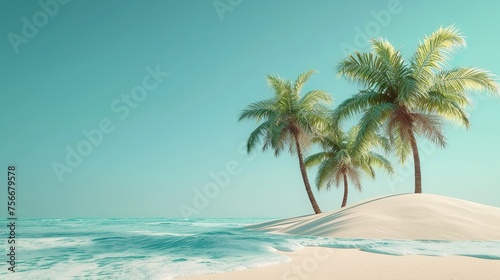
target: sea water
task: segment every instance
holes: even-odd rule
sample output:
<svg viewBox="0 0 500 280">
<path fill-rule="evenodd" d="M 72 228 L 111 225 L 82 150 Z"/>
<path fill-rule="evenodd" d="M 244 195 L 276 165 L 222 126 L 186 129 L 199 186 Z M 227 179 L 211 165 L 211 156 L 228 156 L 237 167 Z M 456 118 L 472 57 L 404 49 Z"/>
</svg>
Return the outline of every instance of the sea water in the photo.
<svg viewBox="0 0 500 280">
<path fill-rule="evenodd" d="M 182 276 L 247 269 L 289 261 L 288 257 L 278 254 L 277 251 L 294 251 L 307 246 L 318 246 L 336 248 L 355 248 L 369 252 L 396 255 L 425 255 L 434 256 L 457 255 L 500 260 L 500 241 L 418 241 L 396 240 L 354 239 L 339 239 L 320 237 L 280 235 L 244 229 L 246 225 L 268 221 L 271 219 L 21 219 L 16 222 L 16 273 L 8 272 L 7 251 L 10 246 L 6 241 L 0 246 L 3 258 L 0 273 L 0 279 L 171 279 Z M 1 236 L 8 237 L 8 232 L 4 228 L 0 230 Z"/>
</svg>

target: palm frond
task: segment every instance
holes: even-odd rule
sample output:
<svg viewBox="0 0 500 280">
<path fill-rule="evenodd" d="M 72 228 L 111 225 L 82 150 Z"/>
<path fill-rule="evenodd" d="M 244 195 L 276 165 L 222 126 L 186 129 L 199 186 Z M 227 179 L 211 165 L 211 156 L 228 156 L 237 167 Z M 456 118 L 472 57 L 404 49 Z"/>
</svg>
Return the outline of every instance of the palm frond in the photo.
<svg viewBox="0 0 500 280">
<path fill-rule="evenodd" d="M 369 165 L 376 167 L 382 168 L 386 170 L 389 174 L 393 174 L 394 172 L 394 170 L 390 161 L 382 155 L 379 154 L 374 152 L 370 152 L 369 155 L 368 159 Z"/>
<path fill-rule="evenodd" d="M 420 81 L 426 80 L 433 75 L 433 72 L 441 69 L 446 65 L 446 61 L 450 58 L 451 53 L 458 48 L 466 45 L 465 39 L 453 25 L 445 28 L 441 27 L 423 40 L 418 46 L 411 62 L 412 71 L 414 78 Z"/>
<path fill-rule="evenodd" d="M 397 92 L 402 86 L 402 77 L 406 77 L 408 75 L 408 71 L 405 65 L 405 61 L 400 52 L 395 50 L 394 46 L 388 41 L 385 39 L 379 38 L 371 41 L 372 46 L 373 50 L 381 60 L 386 78 L 386 82 L 387 88 L 393 92 Z"/>
<path fill-rule="evenodd" d="M 361 170 L 371 178 L 373 179 L 375 178 L 375 174 L 374 165 L 371 164 L 369 160 L 369 156 L 367 155 L 362 156 L 364 157 L 359 158 L 359 160 L 356 164 L 360 170 Z"/>
<path fill-rule="evenodd" d="M 364 142 L 363 139 L 373 137 L 373 135 L 377 133 L 379 129 L 390 117 L 393 112 L 397 106 L 391 103 L 384 103 L 372 107 L 368 109 L 362 117 L 359 122 L 359 130 L 355 148 L 359 149 Z"/>
<path fill-rule="evenodd" d="M 304 85 L 313 74 L 317 72 L 316 71 L 312 69 L 310 70 L 300 74 L 297 78 L 294 83 L 293 88 L 294 93 L 298 95 L 301 91 Z"/>
<path fill-rule="evenodd" d="M 329 124 L 329 111 L 327 107 L 317 104 L 314 108 L 310 109 L 301 108 L 299 112 L 295 114 L 297 124 L 309 132 L 314 135 L 320 134 L 328 128 Z"/>
<path fill-rule="evenodd" d="M 375 87 L 379 88 L 387 86 L 386 81 L 386 70 L 383 66 L 383 63 L 379 57 L 372 53 L 361 53 L 357 52 L 353 55 L 350 55 L 336 67 L 338 75 L 347 79 L 359 85 L 368 89 Z"/>
<path fill-rule="evenodd" d="M 340 172 L 338 163 L 333 160 L 334 159 L 329 158 L 321 163 L 318 169 L 316 179 L 316 183 L 318 190 L 325 188 L 330 189 L 332 185 L 338 186 L 339 181 L 338 179 L 338 175 Z"/>
<path fill-rule="evenodd" d="M 500 95 L 499 87 L 496 81 L 496 77 L 486 70 L 469 67 L 457 67 L 453 69 L 442 71 L 436 74 L 431 84 L 429 91 L 449 92 L 465 94 L 465 91 L 476 91 L 480 92 L 484 91 L 497 96 Z"/>
<path fill-rule="evenodd" d="M 411 155 L 412 151 L 411 146 L 409 141 L 405 139 L 403 140 L 401 136 L 401 135 L 396 134 L 392 137 L 391 141 L 394 153 L 399 160 L 400 163 L 403 164 L 405 163 L 409 155 Z"/>
<path fill-rule="evenodd" d="M 415 126 L 415 132 L 418 134 L 423 136 L 428 139 L 433 143 L 441 147 L 446 147 L 446 139 L 442 132 L 441 121 L 437 116 L 428 114 L 412 114 L 412 118 L 414 122 Z"/>
<path fill-rule="evenodd" d="M 266 119 L 270 118 L 276 113 L 275 102 L 274 98 L 261 101 L 255 102 L 249 105 L 243 110 L 238 119 L 240 121 L 247 119 L 253 119 L 259 121 L 262 119 Z"/>
<path fill-rule="evenodd" d="M 375 91 L 369 90 L 364 90 L 345 100 L 340 104 L 336 108 L 331 115 L 332 122 L 337 125 L 343 120 L 353 118 L 357 114 L 373 106 L 383 103 L 389 102 L 388 97 L 381 94 Z"/>
<path fill-rule="evenodd" d="M 314 90 L 307 92 L 304 96 L 300 101 L 299 106 L 304 110 L 312 110 L 316 105 L 322 101 L 326 104 L 330 104 L 332 101 L 331 95 L 328 93 L 324 91 L 320 90 Z"/>
<path fill-rule="evenodd" d="M 283 150 L 287 148 L 293 153 L 294 149 L 293 140 L 291 136 L 291 132 L 288 123 L 282 118 L 278 118 L 273 124 L 268 135 L 269 137 L 269 142 L 274 151 L 275 156 L 278 157 Z"/>
<path fill-rule="evenodd" d="M 428 98 L 419 100 L 417 101 L 417 105 L 419 109 L 425 113 L 430 114 L 435 114 L 445 118 L 457 124 L 465 125 L 463 126 L 468 127 L 470 126 L 468 114 L 463 109 L 465 104 L 470 104 L 470 100 L 464 95 L 447 93 L 436 92 L 432 91 L 434 92 L 429 92 Z"/>
<path fill-rule="evenodd" d="M 306 166 L 307 167 L 311 167 L 319 164 L 324 161 L 330 157 L 331 157 L 330 153 L 328 152 L 323 151 L 312 155 L 306 158 L 304 162 L 304 163 Z"/>
<path fill-rule="evenodd" d="M 267 75 L 267 80 L 268 84 L 274 92 L 276 100 L 280 98 L 279 97 L 289 94 L 289 81 L 286 80 L 282 78 L 278 75 Z"/>
<path fill-rule="evenodd" d="M 247 141 L 247 153 L 251 153 L 252 149 L 253 151 L 257 145 L 261 142 L 262 138 L 266 138 L 266 134 L 267 134 L 269 130 L 269 126 L 270 122 L 269 121 L 265 121 L 256 128 L 250 135 Z M 265 143 L 264 146 L 266 146 Z"/>
<path fill-rule="evenodd" d="M 352 183 L 355 187 L 357 189 L 360 191 L 362 190 L 361 177 L 359 170 L 355 168 L 348 168 L 346 174 L 348 178 Z"/>
</svg>

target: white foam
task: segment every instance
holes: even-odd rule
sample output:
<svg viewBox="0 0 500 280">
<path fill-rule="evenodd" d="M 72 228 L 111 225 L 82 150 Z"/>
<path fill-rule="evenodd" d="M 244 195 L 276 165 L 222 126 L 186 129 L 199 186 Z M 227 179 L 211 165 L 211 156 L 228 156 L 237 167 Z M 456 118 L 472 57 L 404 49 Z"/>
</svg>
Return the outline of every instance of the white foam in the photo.
<svg viewBox="0 0 500 280">
<path fill-rule="evenodd" d="M 91 239 L 87 238 L 75 237 L 55 237 L 51 238 L 19 238 L 15 241 L 18 246 L 19 250 L 35 250 L 52 248 L 61 247 L 73 247 L 77 246 L 88 245 L 92 243 Z"/>
<path fill-rule="evenodd" d="M 299 244 L 306 246 L 318 246 L 336 248 L 342 249 L 347 248 L 356 248 L 368 252 L 393 255 L 415 255 L 438 256 L 447 256 L 451 255 L 477 257 L 491 259 L 500 259 L 500 241 L 454 241 L 420 240 L 366 239 L 340 239 L 317 237 L 307 238 L 299 239 Z M 294 248 L 295 242 L 291 242 L 292 246 L 289 248 Z"/>
<path fill-rule="evenodd" d="M 154 236 L 191 236 L 195 234 L 192 234 L 177 233 L 165 232 L 155 232 L 142 230 L 138 230 L 136 231 L 129 231 L 127 232 L 141 235 Z"/>
</svg>

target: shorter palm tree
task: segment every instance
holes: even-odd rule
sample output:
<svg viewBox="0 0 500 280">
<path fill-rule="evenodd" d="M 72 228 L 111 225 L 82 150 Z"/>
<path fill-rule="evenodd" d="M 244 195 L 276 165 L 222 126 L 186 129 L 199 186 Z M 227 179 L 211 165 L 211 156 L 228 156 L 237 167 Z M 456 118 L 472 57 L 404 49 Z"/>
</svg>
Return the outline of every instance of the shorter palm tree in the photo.
<svg viewBox="0 0 500 280">
<path fill-rule="evenodd" d="M 358 190 L 362 191 L 361 174 L 365 173 L 373 179 L 375 175 L 374 167 L 381 167 L 391 174 L 394 172 L 391 164 L 383 155 L 373 152 L 372 149 L 378 146 L 383 148 L 386 152 L 390 149 L 389 144 L 387 139 L 376 134 L 372 134 L 371 138 L 358 139 L 359 126 L 354 126 L 346 133 L 339 129 L 330 129 L 326 135 L 317 137 L 316 140 L 324 150 L 308 157 L 305 161 L 306 167 L 319 166 L 316 178 L 316 182 L 318 189 L 329 189 L 334 183 L 338 188 L 342 180 L 345 188 L 341 207 L 345 207 L 347 202 L 348 194 L 348 181 L 351 181 Z"/>
</svg>

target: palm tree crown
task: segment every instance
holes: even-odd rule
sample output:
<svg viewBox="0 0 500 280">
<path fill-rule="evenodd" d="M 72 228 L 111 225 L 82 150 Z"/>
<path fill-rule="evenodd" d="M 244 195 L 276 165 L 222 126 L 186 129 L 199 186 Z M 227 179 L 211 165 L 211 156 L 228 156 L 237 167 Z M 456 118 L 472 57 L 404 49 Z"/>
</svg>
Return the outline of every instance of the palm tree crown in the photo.
<svg viewBox="0 0 500 280">
<path fill-rule="evenodd" d="M 302 176 L 306 190 L 315 213 L 321 213 L 320 209 L 317 204 L 309 184 L 303 160 L 303 149 L 308 147 L 312 135 L 316 132 L 324 129 L 329 110 L 320 102 L 327 103 L 331 103 L 331 96 L 323 90 L 312 90 L 308 92 L 301 98 L 300 94 L 304 85 L 314 72 L 312 70 L 301 74 L 294 82 L 286 80 L 276 75 L 268 75 L 267 80 L 269 85 L 274 92 L 274 97 L 266 100 L 256 102 L 249 105 L 244 109 L 240 115 L 239 120 L 249 119 L 253 119 L 261 123 L 250 135 L 247 142 L 247 150 L 249 153 L 261 143 L 263 152 L 269 148 L 273 148 L 277 157 L 285 148 L 292 154 L 297 154 Z"/>
<path fill-rule="evenodd" d="M 305 163 L 307 167 L 319 165 L 316 180 L 318 189 L 324 188 L 329 189 L 333 184 L 338 188 L 342 180 L 344 183 L 344 193 L 341 207 L 345 207 L 347 202 L 348 190 L 348 181 L 351 181 L 358 190 L 362 190 L 361 177 L 361 173 L 366 173 L 370 178 L 375 178 L 374 166 L 383 168 L 389 173 L 393 174 L 393 169 L 389 161 L 383 155 L 373 152 L 372 148 L 378 146 L 383 148 L 388 152 L 388 140 L 376 134 L 371 135 L 371 139 L 364 138 L 358 140 L 359 126 L 354 126 L 346 133 L 338 129 L 334 130 L 330 129 L 325 136 L 316 138 L 323 149 L 323 151 L 310 156 L 306 159 Z M 365 143 L 357 143 L 362 140 Z"/>
<path fill-rule="evenodd" d="M 442 131 L 442 120 L 446 119 L 468 127 L 469 121 L 465 108 L 472 103 L 467 93 L 472 90 L 490 92 L 498 95 L 498 86 L 493 77 L 488 71 L 471 67 L 458 67 L 447 69 L 446 64 L 451 55 L 457 48 L 465 46 L 465 40 L 455 27 L 451 26 L 446 28 L 440 28 L 422 41 L 418 46 L 412 58 L 407 62 L 388 40 L 379 38 L 371 41 L 372 52 L 349 55 L 338 67 L 338 74 L 360 85 L 363 89 L 339 105 L 332 116 L 336 122 L 351 117 L 358 113 L 363 113 L 359 123 L 359 131 L 358 138 L 365 138 L 383 128 L 389 137 L 401 162 L 404 163 L 409 154 L 413 153 L 415 169 L 415 193 L 422 193 L 421 180 L 420 159 L 415 137 L 422 136 L 443 147 L 447 144 Z"/>
</svg>

